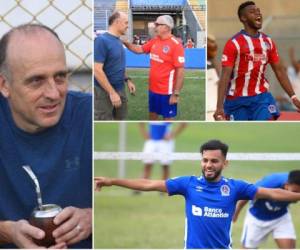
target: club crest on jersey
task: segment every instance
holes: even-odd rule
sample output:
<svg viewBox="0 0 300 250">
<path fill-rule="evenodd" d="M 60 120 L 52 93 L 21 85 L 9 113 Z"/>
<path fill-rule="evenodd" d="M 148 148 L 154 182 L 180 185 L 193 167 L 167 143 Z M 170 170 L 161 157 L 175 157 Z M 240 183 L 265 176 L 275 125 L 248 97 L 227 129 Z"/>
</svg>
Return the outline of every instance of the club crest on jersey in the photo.
<svg viewBox="0 0 300 250">
<path fill-rule="evenodd" d="M 223 196 L 229 196 L 230 194 L 230 189 L 228 185 L 222 185 L 220 189 L 222 197 Z"/>
<path fill-rule="evenodd" d="M 272 113 L 276 113 L 276 109 L 277 110 L 275 105 L 269 105 L 268 108 L 269 112 Z"/>
<path fill-rule="evenodd" d="M 165 54 L 169 52 L 170 48 L 170 47 L 166 45 L 167 46 L 163 46 L 163 53 L 165 53 Z"/>
<path fill-rule="evenodd" d="M 271 48 L 270 44 L 268 42 L 264 41 L 264 44 L 267 50 L 270 50 Z"/>
</svg>

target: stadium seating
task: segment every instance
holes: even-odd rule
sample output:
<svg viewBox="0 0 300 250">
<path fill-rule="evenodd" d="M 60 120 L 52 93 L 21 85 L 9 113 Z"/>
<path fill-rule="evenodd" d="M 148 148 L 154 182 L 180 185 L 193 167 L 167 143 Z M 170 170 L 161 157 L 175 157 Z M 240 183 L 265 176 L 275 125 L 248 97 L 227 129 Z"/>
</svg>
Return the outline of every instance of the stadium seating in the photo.
<svg viewBox="0 0 300 250">
<path fill-rule="evenodd" d="M 201 0 L 188 0 L 189 4 L 190 5 L 192 10 L 194 10 L 194 11 L 199 22 L 203 30 L 204 28 L 205 30 L 206 16 L 205 14 L 206 10 L 206 3 Z"/>
<path fill-rule="evenodd" d="M 131 0 L 130 2 L 130 6 L 132 10 L 169 10 L 167 11 L 176 10 L 182 10 L 186 3 L 186 0 Z"/>
<path fill-rule="evenodd" d="M 97 0 L 96 2 L 95 0 L 94 11 L 94 30 L 107 30 L 108 26 L 108 18 L 115 8 L 116 0 Z"/>
<path fill-rule="evenodd" d="M 128 4 L 128 0 L 117 0 L 116 3 L 116 9 L 123 12 L 127 13 L 129 8 Z"/>
</svg>

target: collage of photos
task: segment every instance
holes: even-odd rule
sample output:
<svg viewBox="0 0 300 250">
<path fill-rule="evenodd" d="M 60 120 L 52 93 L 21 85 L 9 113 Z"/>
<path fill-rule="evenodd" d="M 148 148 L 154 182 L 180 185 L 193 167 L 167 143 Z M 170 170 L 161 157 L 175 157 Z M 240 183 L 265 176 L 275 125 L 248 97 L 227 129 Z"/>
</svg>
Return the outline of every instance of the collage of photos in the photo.
<svg viewBox="0 0 300 250">
<path fill-rule="evenodd" d="M 300 227 L 299 203 L 300 195 L 300 0 L 76 0 L 0 0 L 0 249 L 34 249 L 41 248 L 64 249 L 240 249 L 248 248 L 281 249 L 299 249 Z"/>
</svg>

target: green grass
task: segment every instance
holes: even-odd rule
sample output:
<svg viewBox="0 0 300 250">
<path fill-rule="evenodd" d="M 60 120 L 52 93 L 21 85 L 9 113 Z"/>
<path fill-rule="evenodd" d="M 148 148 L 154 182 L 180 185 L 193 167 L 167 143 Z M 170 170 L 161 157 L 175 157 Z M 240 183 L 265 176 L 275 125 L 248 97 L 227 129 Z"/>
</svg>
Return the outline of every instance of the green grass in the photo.
<svg viewBox="0 0 300 250">
<path fill-rule="evenodd" d="M 176 120 L 205 120 L 205 72 L 198 70 L 185 70 L 185 74 L 184 85 L 180 95 L 180 102 L 178 106 L 178 115 L 176 116 Z M 137 90 L 135 96 L 128 94 L 128 115 L 127 120 L 149 120 L 148 113 L 148 77 L 149 69 L 127 69 L 127 73 L 132 79 L 136 86 Z"/>
<path fill-rule="evenodd" d="M 144 193 L 139 196 L 132 195 L 132 190 L 116 187 L 105 188 L 100 192 L 95 193 L 94 220 L 95 225 L 94 238 L 95 248 L 183 248 L 184 228 L 184 200 L 181 196 L 175 197 L 161 196 L 155 192 Z M 230 146 L 230 152 L 299 152 L 300 130 L 300 123 L 190 123 L 186 129 L 178 138 L 176 142 L 176 152 L 197 152 L 201 143 L 211 138 L 216 138 L 226 141 Z M 300 162 L 248 161 L 232 161 L 224 172 L 224 176 L 242 179 L 253 182 L 265 175 L 270 173 L 288 171 L 294 169 L 299 169 Z M 117 151 L 119 123 L 97 123 L 95 127 L 95 151 Z M 200 163 L 196 161 L 177 161 L 172 164 L 171 176 L 200 175 Z M 126 123 L 127 129 L 127 151 L 142 151 L 143 141 L 139 133 L 137 123 Z M 95 162 L 95 176 L 99 175 L 116 177 L 118 173 L 117 161 L 105 160 Z M 138 161 L 126 161 L 126 178 L 140 178 L 143 168 L 142 163 Z M 240 239 L 245 209 L 239 219 L 233 227 L 232 235 L 234 248 L 240 248 Z M 290 206 L 298 239 L 300 236 L 300 223 L 299 204 Z M 152 178 L 160 178 L 161 174 L 160 166 L 156 165 L 153 170 Z M 270 236 L 268 241 L 260 247 L 264 248 L 277 248 Z"/>
</svg>

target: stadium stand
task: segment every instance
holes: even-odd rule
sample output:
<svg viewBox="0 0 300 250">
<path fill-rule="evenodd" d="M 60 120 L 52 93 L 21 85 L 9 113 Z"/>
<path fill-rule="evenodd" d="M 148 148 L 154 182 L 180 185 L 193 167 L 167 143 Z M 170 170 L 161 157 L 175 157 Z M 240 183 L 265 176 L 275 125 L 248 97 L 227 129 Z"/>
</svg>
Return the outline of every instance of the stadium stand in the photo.
<svg viewBox="0 0 300 250">
<path fill-rule="evenodd" d="M 113 11 L 116 7 L 116 0 L 104 0 L 100 1 L 95 1 L 94 4 L 94 30 L 97 31 L 103 31 L 107 30 L 108 26 L 108 18 Z"/>
</svg>

